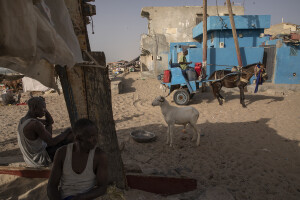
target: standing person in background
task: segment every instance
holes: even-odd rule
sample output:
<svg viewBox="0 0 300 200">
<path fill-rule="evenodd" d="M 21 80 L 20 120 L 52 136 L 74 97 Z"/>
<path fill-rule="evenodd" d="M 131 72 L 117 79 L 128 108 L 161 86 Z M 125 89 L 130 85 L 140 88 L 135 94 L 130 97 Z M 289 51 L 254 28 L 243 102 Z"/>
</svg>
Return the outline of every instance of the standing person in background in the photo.
<svg viewBox="0 0 300 200">
<path fill-rule="evenodd" d="M 74 143 L 69 144 L 59 149 L 55 156 L 54 162 L 47 188 L 47 194 L 50 200 L 88 200 L 96 198 L 106 193 L 107 185 L 107 158 L 105 153 L 101 149 L 97 147 L 98 130 L 94 123 L 88 119 L 80 119 L 75 123 L 73 132 L 75 137 L 74 139 Z"/>
</svg>

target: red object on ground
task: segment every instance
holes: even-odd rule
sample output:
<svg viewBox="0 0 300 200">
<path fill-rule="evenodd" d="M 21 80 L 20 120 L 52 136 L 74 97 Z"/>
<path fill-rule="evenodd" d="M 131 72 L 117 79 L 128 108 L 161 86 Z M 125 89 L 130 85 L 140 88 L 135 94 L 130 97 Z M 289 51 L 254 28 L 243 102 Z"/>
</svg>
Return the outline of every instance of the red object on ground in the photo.
<svg viewBox="0 0 300 200">
<path fill-rule="evenodd" d="M 197 189 L 197 179 L 183 178 L 169 177 L 157 176 L 135 175 L 126 175 L 128 186 L 133 189 L 136 189 L 163 195 L 171 195 L 176 194 L 183 193 Z"/>
<path fill-rule="evenodd" d="M 171 81 L 171 71 L 169 70 L 164 70 L 163 82 L 166 83 L 170 83 Z"/>
<path fill-rule="evenodd" d="M 135 174 L 127 174 L 126 176 L 127 182 L 129 187 L 133 189 L 137 189 L 145 191 L 162 195 L 170 195 L 182 193 L 190 191 L 197 189 L 197 180 L 188 178 L 167 177 L 161 176 L 148 176 L 140 174 L 141 175 Z M 28 178 L 49 178 L 51 170 L 47 168 L 34 168 L 16 167 L 12 167 L 0 166 L 0 174 L 5 174 L 18 176 Z"/>
<path fill-rule="evenodd" d="M 202 64 L 200 61 L 199 63 L 195 63 L 195 70 L 197 74 L 197 76 L 200 76 L 201 74 L 202 68 Z"/>
<path fill-rule="evenodd" d="M 50 169 L 44 168 L 33 168 L 15 167 L 10 167 L 0 166 L 0 174 L 5 174 L 12 175 L 29 178 L 49 178 L 50 174 Z"/>
<path fill-rule="evenodd" d="M 27 105 L 27 103 L 23 102 L 25 103 L 19 103 L 15 104 L 18 106 L 19 105 Z"/>
</svg>

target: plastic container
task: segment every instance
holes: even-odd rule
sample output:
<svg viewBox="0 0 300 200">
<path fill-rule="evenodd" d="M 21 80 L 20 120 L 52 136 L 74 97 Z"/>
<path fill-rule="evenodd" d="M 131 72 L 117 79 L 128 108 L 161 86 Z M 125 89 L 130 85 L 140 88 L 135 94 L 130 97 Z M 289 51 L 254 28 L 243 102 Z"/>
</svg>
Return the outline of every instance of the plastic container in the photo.
<svg viewBox="0 0 300 200">
<path fill-rule="evenodd" d="M 163 78 L 163 82 L 166 83 L 170 83 L 171 81 L 171 71 L 169 70 L 165 70 L 164 73 Z"/>
<path fill-rule="evenodd" d="M 195 63 L 195 70 L 197 74 L 197 76 L 200 76 L 201 74 L 202 68 L 202 64 L 200 61 L 199 63 Z"/>
<path fill-rule="evenodd" d="M 197 80 L 197 74 L 194 68 L 188 68 L 186 71 L 187 76 L 188 80 L 189 81 L 193 81 Z"/>
</svg>

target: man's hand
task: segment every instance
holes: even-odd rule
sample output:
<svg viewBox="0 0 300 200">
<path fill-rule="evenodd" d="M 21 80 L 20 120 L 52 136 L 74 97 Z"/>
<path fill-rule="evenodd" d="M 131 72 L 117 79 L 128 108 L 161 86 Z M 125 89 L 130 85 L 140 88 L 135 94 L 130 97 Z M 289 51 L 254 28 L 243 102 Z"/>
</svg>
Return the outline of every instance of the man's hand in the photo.
<svg viewBox="0 0 300 200">
<path fill-rule="evenodd" d="M 64 133 L 68 134 L 72 133 L 72 128 L 70 127 L 66 128 L 62 133 Z"/>
<path fill-rule="evenodd" d="M 70 127 L 66 128 L 62 133 L 62 134 L 66 134 L 65 139 L 66 137 L 67 141 L 73 142 L 74 140 L 74 136 L 72 130 L 72 128 Z"/>
<path fill-rule="evenodd" d="M 48 110 L 45 108 L 44 112 L 45 110 L 45 119 L 46 125 L 52 125 L 54 122 L 52 117 Z"/>
</svg>

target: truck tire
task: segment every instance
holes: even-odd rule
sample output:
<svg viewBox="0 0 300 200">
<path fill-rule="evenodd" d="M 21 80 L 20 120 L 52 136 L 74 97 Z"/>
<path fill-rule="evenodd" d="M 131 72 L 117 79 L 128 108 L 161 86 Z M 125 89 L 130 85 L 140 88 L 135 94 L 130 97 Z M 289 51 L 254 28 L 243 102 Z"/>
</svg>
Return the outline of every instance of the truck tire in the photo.
<svg viewBox="0 0 300 200">
<path fill-rule="evenodd" d="M 175 91 L 173 98 L 176 104 L 179 105 L 186 105 L 188 104 L 190 99 L 190 95 L 188 91 L 185 89 L 179 89 Z"/>
</svg>

